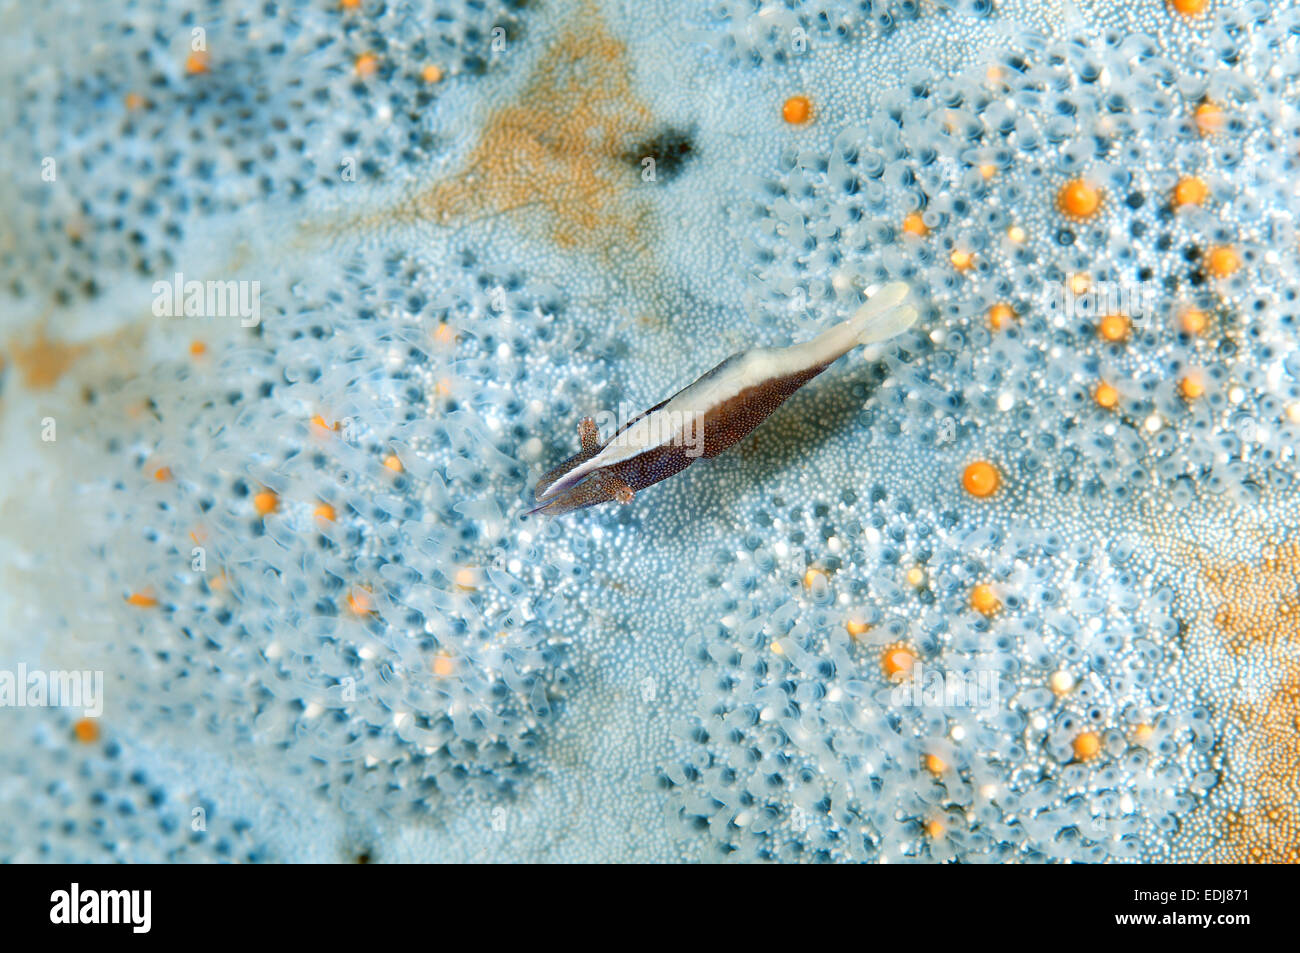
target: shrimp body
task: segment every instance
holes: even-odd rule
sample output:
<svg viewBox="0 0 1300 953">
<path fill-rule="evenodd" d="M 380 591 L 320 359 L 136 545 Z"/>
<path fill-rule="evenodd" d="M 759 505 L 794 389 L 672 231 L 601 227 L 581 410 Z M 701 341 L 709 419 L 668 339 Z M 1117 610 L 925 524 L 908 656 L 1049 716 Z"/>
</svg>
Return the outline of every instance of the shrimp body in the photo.
<svg viewBox="0 0 1300 953">
<path fill-rule="evenodd" d="M 857 345 L 888 339 L 909 328 L 917 318 L 916 309 L 906 302 L 909 291 L 905 284 L 895 282 L 879 290 L 848 320 L 832 327 L 807 342 L 780 348 L 757 347 L 731 356 L 676 394 L 630 421 L 602 444 L 593 419 L 585 418 L 578 427 L 582 450 L 541 477 L 535 488 L 536 514 L 557 515 L 611 500 L 630 503 L 636 492 L 681 471 L 701 457 L 712 458 L 740 441 L 796 391 Z"/>
</svg>

